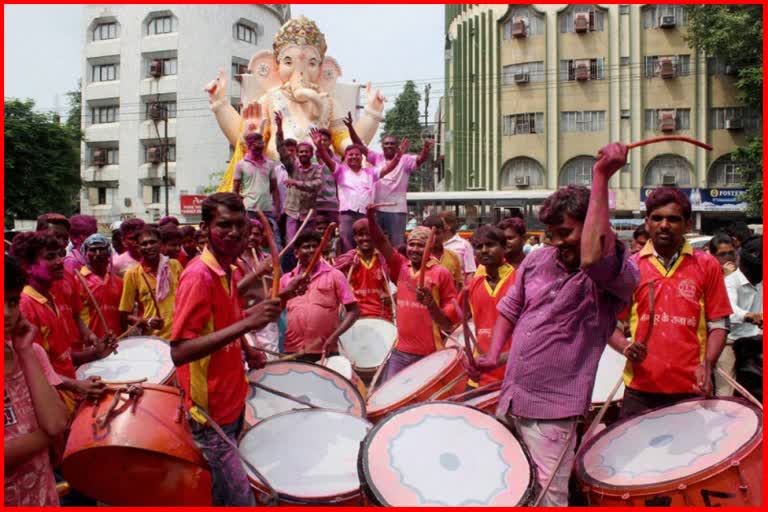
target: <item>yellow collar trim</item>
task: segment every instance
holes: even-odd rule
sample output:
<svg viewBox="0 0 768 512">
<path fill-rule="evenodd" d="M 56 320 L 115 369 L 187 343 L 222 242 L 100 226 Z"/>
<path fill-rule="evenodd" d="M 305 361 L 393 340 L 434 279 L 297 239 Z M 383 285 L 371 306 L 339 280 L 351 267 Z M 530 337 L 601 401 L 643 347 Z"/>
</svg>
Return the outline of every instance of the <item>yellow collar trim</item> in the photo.
<svg viewBox="0 0 768 512">
<path fill-rule="evenodd" d="M 48 303 L 48 299 L 37 291 L 37 290 L 27 284 L 23 289 L 22 293 L 28 295 L 40 304 L 44 304 Z"/>
<path fill-rule="evenodd" d="M 205 264 L 216 274 L 221 277 L 226 277 L 226 272 L 222 268 L 215 256 L 208 249 L 207 244 L 200 257 Z M 230 271 L 237 269 L 236 265 L 230 265 Z"/>
<path fill-rule="evenodd" d="M 374 251 L 373 256 L 370 261 L 369 263 L 366 263 L 361 252 L 358 249 L 357 253 L 358 253 L 360 263 L 368 270 L 371 270 L 377 260 L 377 255 L 378 257 L 377 251 Z"/>
</svg>

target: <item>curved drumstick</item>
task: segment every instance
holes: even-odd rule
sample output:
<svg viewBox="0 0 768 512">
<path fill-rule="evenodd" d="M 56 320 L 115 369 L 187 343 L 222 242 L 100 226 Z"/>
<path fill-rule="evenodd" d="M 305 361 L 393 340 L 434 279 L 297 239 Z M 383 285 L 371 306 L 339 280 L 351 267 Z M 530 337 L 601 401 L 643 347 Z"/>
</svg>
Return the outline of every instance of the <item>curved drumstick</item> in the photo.
<svg viewBox="0 0 768 512">
<path fill-rule="evenodd" d="M 473 351 L 470 347 L 472 343 L 473 334 L 469 325 L 470 306 L 469 299 L 469 293 L 465 290 L 463 301 L 462 323 L 464 336 L 467 341 L 465 344 L 465 349 L 468 361 L 471 366 L 475 367 L 475 361 Z"/>
<path fill-rule="evenodd" d="M 703 148 L 710 151 L 714 148 L 710 145 L 689 137 L 683 136 L 663 136 L 661 137 L 651 138 L 638 141 L 627 145 L 627 149 L 634 149 L 634 148 L 649 144 L 667 141 L 680 141 L 689 143 Z"/>
<path fill-rule="evenodd" d="M 154 305 L 156 309 L 157 315 L 159 319 L 163 320 L 157 300 L 153 289 L 150 283 L 143 272 L 139 272 L 143 279 L 150 293 L 151 298 Z"/>
<path fill-rule="evenodd" d="M 287 243 L 283 249 L 279 254 L 281 258 L 293 245 L 298 237 L 303 231 L 311 218 L 314 214 L 315 210 L 310 208 L 305 219 L 299 228 L 296 232 L 293 238 Z"/>
<path fill-rule="evenodd" d="M 423 288 L 424 286 L 427 263 L 431 257 L 432 247 L 433 249 L 436 232 L 436 228 L 432 226 L 428 240 L 423 253 L 422 260 L 418 282 L 418 287 Z"/>
<path fill-rule="evenodd" d="M 313 270 L 322 254 L 323 249 L 329 240 L 331 235 L 333 231 L 336 227 L 336 223 L 332 223 L 327 226 L 320 243 L 304 271 L 303 276 L 305 278 L 311 275 L 312 270 Z"/>
<path fill-rule="evenodd" d="M 268 294 L 268 288 L 266 278 L 267 277 L 263 276 L 262 275 L 261 280 L 264 294 L 265 298 Z M 251 251 L 252 257 L 255 263 L 259 262 L 258 256 L 255 248 L 251 248 Z"/>
<path fill-rule="evenodd" d="M 88 286 L 85 280 L 78 270 L 74 272 L 88 296 L 91 303 L 95 310 L 104 329 L 105 334 L 109 334 L 110 330 L 101 310 L 92 292 Z"/>
<path fill-rule="evenodd" d="M 270 223 L 262 211 L 258 209 L 254 210 L 263 226 L 264 232 L 267 239 L 270 250 L 270 255 L 272 260 L 273 272 L 272 293 L 271 298 L 275 299 L 279 297 L 280 277 L 280 257 L 275 244 L 274 237 Z"/>
</svg>

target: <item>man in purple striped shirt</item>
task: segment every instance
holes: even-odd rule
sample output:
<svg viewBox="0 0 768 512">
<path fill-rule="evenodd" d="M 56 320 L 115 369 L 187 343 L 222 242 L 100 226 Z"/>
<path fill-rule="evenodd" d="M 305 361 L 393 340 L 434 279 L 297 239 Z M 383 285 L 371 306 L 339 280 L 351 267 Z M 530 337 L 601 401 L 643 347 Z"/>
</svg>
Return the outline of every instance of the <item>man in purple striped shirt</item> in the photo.
<svg viewBox="0 0 768 512">
<path fill-rule="evenodd" d="M 529 254 L 518 268 L 515 283 L 498 307 L 500 313 L 488 353 L 477 360 L 477 370 L 482 371 L 497 367 L 504 341 L 513 336 L 497 416 L 506 415 L 529 449 L 542 487 L 549 481 L 560 456 L 565 455 L 540 506 L 568 506 L 568 480 L 575 460 L 576 425 L 589 406 L 599 360 L 608 339 L 615 327 L 617 314 L 630 300 L 639 278 L 637 267 L 628 259 L 629 253 L 610 229 L 608 205 L 608 179 L 626 163 L 627 147 L 616 142 L 603 148 L 593 169 L 592 195 L 585 187 L 568 186 L 552 194 L 545 202 L 538 216 L 551 236 L 551 244 Z"/>
</svg>

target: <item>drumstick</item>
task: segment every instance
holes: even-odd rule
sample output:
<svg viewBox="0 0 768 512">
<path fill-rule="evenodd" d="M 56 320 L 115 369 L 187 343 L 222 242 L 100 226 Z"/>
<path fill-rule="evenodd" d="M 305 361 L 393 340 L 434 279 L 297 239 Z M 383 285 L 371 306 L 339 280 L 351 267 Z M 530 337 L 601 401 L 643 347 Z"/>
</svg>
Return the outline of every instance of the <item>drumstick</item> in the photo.
<svg viewBox="0 0 768 512">
<path fill-rule="evenodd" d="M 277 361 L 281 362 L 285 361 L 289 361 L 297 358 L 308 353 L 308 350 L 315 348 L 325 341 L 321 338 L 318 339 L 300 351 L 286 356 L 279 359 Z"/>
<path fill-rule="evenodd" d="M 421 266 L 420 269 L 420 273 L 418 279 L 418 287 L 423 288 L 424 286 L 427 263 L 431 257 L 432 248 L 434 244 L 434 240 L 436 235 L 436 228 L 432 226 L 428 240 L 423 253 Z"/>
<path fill-rule="evenodd" d="M 153 289 L 145 274 L 140 271 L 139 273 L 142 277 L 150 293 L 151 298 L 154 305 L 157 313 L 157 317 L 162 320 L 162 316 L 161 315 L 159 306 Z"/>
<path fill-rule="evenodd" d="M 734 379 L 726 372 L 722 368 L 718 367 L 717 370 L 720 375 L 732 386 L 737 390 L 747 399 L 755 405 L 762 411 L 764 406 L 745 388 Z"/>
<path fill-rule="evenodd" d="M 269 292 L 265 276 L 261 276 L 262 285 L 263 287 L 264 297 L 266 297 L 267 296 Z M 251 253 L 255 263 L 256 263 L 260 261 L 257 255 L 255 248 L 251 248 Z"/>
<path fill-rule="evenodd" d="M 442 395 L 447 392 L 458 383 L 462 379 L 467 377 L 466 371 L 462 371 L 461 373 L 449 382 L 439 390 L 431 395 L 428 400 L 429 401 L 435 400 Z"/>
<path fill-rule="evenodd" d="M 314 208 L 309 210 L 305 219 L 301 225 L 292 238 L 279 254 L 281 258 L 293 245 L 298 237 L 304 230 L 308 222 L 314 214 L 315 212 Z"/>
<path fill-rule="evenodd" d="M 108 386 L 119 386 L 135 384 L 139 384 L 147 381 L 149 379 L 145 378 L 133 380 L 123 381 L 100 381 Z"/>
<path fill-rule="evenodd" d="M 109 334 L 110 330 L 101 310 L 92 292 L 88 286 L 84 278 L 79 271 L 75 271 L 74 273 L 77 277 L 81 285 L 87 293 L 90 301 L 98 316 L 104 330 L 105 334 Z"/>
<path fill-rule="evenodd" d="M 326 228 L 320 243 L 315 251 L 306 268 L 303 273 L 302 277 L 306 278 L 310 276 L 312 271 L 317 263 L 319 259 L 322 254 L 322 251 L 325 246 L 330 238 L 331 234 L 336 227 L 335 223 L 331 222 Z"/>
<path fill-rule="evenodd" d="M 595 428 L 601 421 L 619 388 L 623 382 L 624 378 L 623 374 L 622 374 L 598 412 L 598 413 L 582 437 L 582 441 L 588 440 Z"/>
<path fill-rule="evenodd" d="M 478 394 L 482 394 L 485 392 L 491 392 L 501 388 L 502 381 L 495 381 L 488 384 L 466 391 L 460 393 L 446 398 L 446 400 L 454 401 L 459 402 L 465 402 L 469 399 L 475 397 L 472 395 Z"/>
<path fill-rule="evenodd" d="M 683 141 L 703 148 L 710 151 L 714 148 L 710 145 L 689 137 L 683 136 L 663 136 L 661 137 L 651 138 L 638 141 L 627 145 L 627 149 L 634 149 L 634 148 L 649 144 L 667 141 Z"/>
<path fill-rule="evenodd" d="M 292 395 L 262 384 L 253 382 L 250 382 L 250 384 L 256 387 L 280 397 L 287 399 L 308 407 L 316 409 L 322 408 L 321 407 L 310 402 L 301 399 Z"/>
<path fill-rule="evenodd" d="M 6 239 L 4 239 L 5 244 L 10 247 L 12 247 L 12 243 Z"/>
<path fill-rule="evenodd" d="M 275 299 L 279 297 L 280 265 L 280 257 L 277 250 L 272 230 L 271 225 L 262 211 L 257 209 L 255 212 L 264 226 L 264 233 L 267 239 L 270 250 L 273 267 L 273 278 L 271 299 Z"/>
<path fill-rule="evenodd" d="M 374 375 L 368 388 L 367 396 L 371 397 L 378 381 L 381 373 L 386 366 L 395 347 L 397 343 L 396 339 L 390 348 L 387 355 L 382 363 L 377 369 Z"/>
<path fill-rule="evenodd" d="M 116 341 L 119 341 L 127 337 L 127 336 L 138 328 L 141 322 L 136 322 L 128 327 L 121 335 L 116 338 Z"/>
<path fill-rule="evenodd" d="M 564 445 L 564 447 L 552 472 L 546 483 L 533 505 L 533 507 L 538 507 L 541 501 L 546 494 L 558 471 L 564 459 L 565 454 L 569 451 L 569 445 L 572 438 L 576 431 L 576 423 L 574 422 Z"/>
<path fill-rule="evenodd" d="M 468 291 L 465 290 L 463 302 L 463 311 L 462 320 L 464 337 L 470 342 L 465 344 L 465 349 L 470 365 L 475 366 L 473 351 L 469 346 L 473 339 L 473 335 L 469 326 L 469 311 L 470 313 L 469 295 Z"/>
<path fill-rule="evenodd" d="M 264 353 L 278 357 L 282 357 L 286 355 L 286 354 L 279 352 L 273 351 L 262 347 L 256 346 L 251 346 L 253 349 L 264 352 Z"/>
</svg>

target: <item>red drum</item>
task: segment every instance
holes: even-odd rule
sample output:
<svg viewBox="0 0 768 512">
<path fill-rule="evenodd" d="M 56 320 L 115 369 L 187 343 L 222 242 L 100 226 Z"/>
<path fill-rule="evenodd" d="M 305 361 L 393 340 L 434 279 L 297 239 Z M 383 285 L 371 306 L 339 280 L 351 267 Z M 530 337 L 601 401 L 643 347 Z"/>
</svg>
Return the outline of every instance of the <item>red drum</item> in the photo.
<svg viewBox="0 0 768 512">
<path fill-rule="evenodd" d="M 401 409 L 379 422 L 366 437 L 361 447 L 358 469 L 369 499 L 377 505 L 401 507 L 412 506 L 471 506 L 476 507 L 489 506 L 510 507 L 527 505 L 532 501 L 536 479 L 534 467 L 524 446 L 504 424 L 492 416 L 458 403 L 441 401 L 418 404 Z"/>
<path fill-rule="evenodd" d="M 357 388 L 363 398 L 365 398 L 367 393 L 366 387 L 362 379 L 353 368 L 353 364 L 345 357 L 341 355 L 327 357 L 322 365 L 333 370 L 345 377 L 348 380 Z"/>
<path fill-rule="evenodd" d="M 363 318 L 358 320 L 343 334 L 339 337 L 340 343 L 345 353 L 354 365 L 354 370 L 369 384 L 377 369 L 385 360 L 397 337 L 397 328 L 393 323 L 383 319 L 373 318 Z"/>
<path fill-rule="evenodd" d="M 364 505 L 356 466 L 360 444 L 372 426 L 368 421 L 359 417 L 335 411 L 316 409 L 303 409 L 297 411 L 278 414 L 261 421 L 245 433 L 239 444 L 240 453 L 259 471 L 280 496 L 280 505 L 314 505 L 357 506 Z M 254 489 L 265 490 L 264 486 L 254 475 L 249 474 Z"/>
<path fill-rule="evenodd" d="M 457 347 L 461 349 L 461 350 L 465 350 L 466 343 L 463 330 L 463 326 L 459 326 L 452 334 L 451 337 L 446 339 L 445 346 L 448 347 Z M 476 335 L 476 332 L 474 322 L 470 320 L 469 325 L 470 330 L 471 329 L 472 333 Z"/>
<path fill-rule="evenodd" d="M 117 390 L 111 388 L 98 403 L 83 402 L 75 417 L 67 443 L 62 464 L 63 475 L 72 487 L 97 500 L 116 506 L 211 506 L 211 480 L 207 463 L 193 441 L 184 412 L 183 403 L 179 390 L 173 387 L 158 385 L 133 386 L 144 391 L 139 396 L 121 393 L 120 401 L 108 416 L 104 416 L 112 407 Z"/>
<path fill-rule="evenodd" d="M 368 419 L 375 424 L 386 415 L 404 406 L 429 400 L 437 400 L 448 397 L 464 390 L 467 382 L 467 376 L 461 361 L 461 354 L 457 348 L 447 348 L 428 355 L 399 372 L 380 386 L 369 396 L 367 401 Z"/>
<path fill-rule="evenodd" d="M 501 390 L 496 390 L 470 399 L 462 403 L 465 405 L 475 407 L 489 414 L 494 415 L 501 395 Z"/>
<path fill-rule="evenodd" d="M 357 388 L 348 380 L 332 369 L 306 362 L 284 361 L 267 363 L 265 367 L 248 373 L 250 388 L 246 402 L 245 421 L 248 426 L 254 425 L 265 418 L 290 410 L 307 408 L 307 406 L 269 392 L 254 385 L 260 384 L 295 397 L 323 408 L 347 413 L 360 417 L 365 417 L 365 402 Z"/>
<path fill-rule="evenodd" d="M 175 367 L 171 358 L 169 343 L 162 338 L 146 336 L 133 336 L 125 338 L 119 342 L 117 353 L 114 353 L 103 359 L 84 364 L 77 368 L 77 376 L 78 380 L 84 380 L 91 376 L 98 376 L 107 381 L 118 381 L 122 382 L 140 380 L 146 378 L 148 384 L 170 384 L 175 378 Z"/>
<path fill-rule="evenodd" d="M 749 403 L 736 398 L 704 399 L 696 398 L 658 409 L 616 423 L 588 440 L 577 458 L 576 473 L 591 506 L 762 506 L 762 412 Z"/>
</svg>

